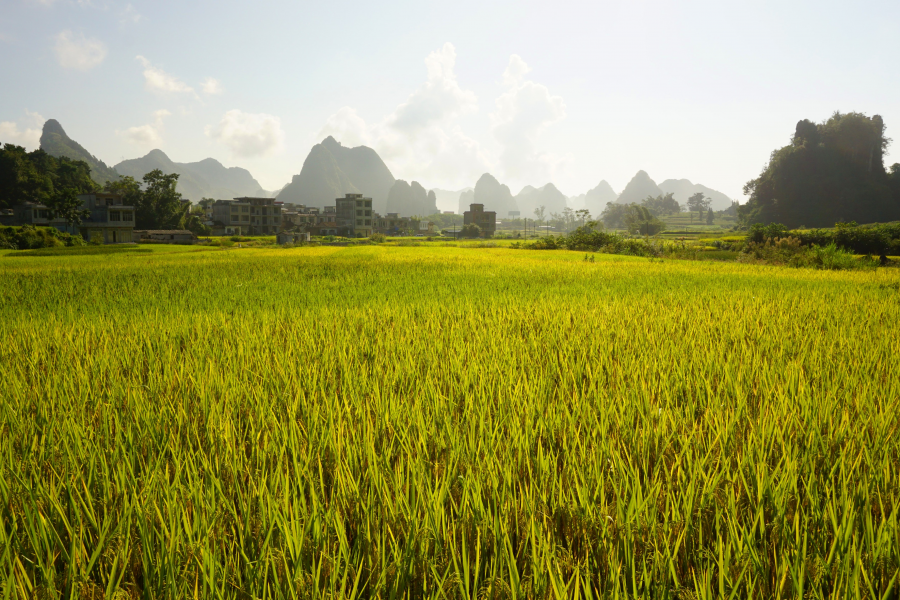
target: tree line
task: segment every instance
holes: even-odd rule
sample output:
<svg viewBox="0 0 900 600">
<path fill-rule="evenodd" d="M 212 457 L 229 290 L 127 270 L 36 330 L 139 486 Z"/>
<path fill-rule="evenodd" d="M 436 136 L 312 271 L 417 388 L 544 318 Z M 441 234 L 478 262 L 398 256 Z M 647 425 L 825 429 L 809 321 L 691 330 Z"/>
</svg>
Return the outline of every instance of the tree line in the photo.
<svg viewBox="0 0 900 600">
<path fill-rule="evenodd" d="M 82 208 L 78 195 L 101 192 L 122 194 L 125 204 L 135 206 L 135 229 L 188 229 L 198 234 L 209 234 L 209 228 L 203 224 L 203 210 L 200 206 L 192 207 L 177 190 L 178 174 L 165 174 L 159 169 L 146 173 L 140 182 L 129 176 L 108 182 L 103 186 L 92 180 L 90 167 L 85 161 L 53 156 L 40 149 L 28 153 L 21 145 L 5 144 L 0 151 L 0 208 L 5 209 L 27 202 L 34 202 L 47 206 L 52 219 L 61 218 L 74 225 L 80 224 L 87 214 Z"/>
</svg>

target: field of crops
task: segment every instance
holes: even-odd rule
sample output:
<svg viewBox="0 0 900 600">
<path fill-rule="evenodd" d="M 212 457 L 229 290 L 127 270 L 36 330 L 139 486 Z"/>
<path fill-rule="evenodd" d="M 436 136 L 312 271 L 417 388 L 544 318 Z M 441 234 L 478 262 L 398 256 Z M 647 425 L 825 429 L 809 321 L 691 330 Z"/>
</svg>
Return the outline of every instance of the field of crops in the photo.
<svg viewBox="0 0 900 600">
<path fill-rule="evenodd" d="M 94 255 L 0 257 L 0 598 L 576 598 L 895 598 L 900 586 L 900 276 L 897 269 L 839 272 L 603 255 L 501 248 L 360 246 L 277 249 L 186 248 Z"/>
</svg>

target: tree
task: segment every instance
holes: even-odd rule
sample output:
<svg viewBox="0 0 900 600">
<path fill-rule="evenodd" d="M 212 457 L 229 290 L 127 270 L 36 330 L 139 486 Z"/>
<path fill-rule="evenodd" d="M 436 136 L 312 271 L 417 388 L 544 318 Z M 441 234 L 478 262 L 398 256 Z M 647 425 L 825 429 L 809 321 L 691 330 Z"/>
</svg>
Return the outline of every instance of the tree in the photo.
<svg viewBox="0 0 900 600">
<path fill-rule="evenodd" d="M 711 200 L 706 198 L 702 192 L 697 192 L 688 199 L 687 204 L 690 211 L 697 211 L 698 215 L 698 220 L 702 219 L 703 213 L 710 207 Z"/>
<path fill-rule="evenodd" d="M 574 222 L 575 218 L 575 211 L 568 206 L 563 209 L 562 213 L 562 217 L 565 224 L 566 232 L 569 232 Z"/>
<path fill-rule="evenodd" d="M 198 205 L 190 208 L 190 210 L 185 218 L 184 224 L 184 228 L 192 232 L 197 235 L 210 235 L 212 231 L 210 227 L 203 222 L 206 221 L 204 206 Z"/>
<path fill-rule="evenodd" d="M 143 229 L 183 229 L 189 206 L 184 204 L 180 193 L 176 191 L 177 182 L 179 175 L 174 173 L 167 175 L 157 168 L 143 176 L 144 189 L 140 196 L 140 202 L 135 205 L 135 212 L 136 228 Z"/>
<path fill-rule="evenodd" d="M 124 204 L 127 205 L 138 207 L 142 200 L 141 184 L 130 176 L 126 176 L 114 181 L 107 181 L 104 186 L 103 191 L 109 193 L 113 193 L 122 196 Z"/>
<path fill-rule="evenodd" d="M 466 238 L 476 238 L 480 237 L 481 233 L 481 228 L 477 225 L 473 223 L 464 225 L 461 229 L 460 228 L 459 237 Z"/>
<path fill-rule="evenodd" d="M 790 144 L 774 151 L 760 175 L 746 184 L 743 191 L 751 198 L 737 210 L 743 224 L 764 223 L 781 223 L 792 228 L 800 226 L 829 227 L 838 222 L 855 221 L 865 223 L 900 219 L 900 193 L 892 191 L 891 176 L 885 169 L 883 157 L 890 141 L 886 136 L 883 119 L 878 115 L 869 118 L 865 114 L 836 112 L 826 121 L 816 124 L 806 119 L 798 122 Z"/>
<path fill-rule="evenodd" d="M 714 223 L 714 214 L 711 208 L 708 208 L 707 213 L 706 224 L 709 225 L 713 225 Z"/>
<path fill-rule="evenodd" d="M 624 216 L 625 226 L 632 233 L 638 232 L 644 235 L 654 235 L 665 229 L 665 223 L 656 218 L 647 207 L 631 203 L 631 204 L 626 206 L 627 210 Z"/>
<path fill-rule="evenodd" d="M 581 219 L 582 223 L 582 227 L 584 227 L 587 221 L 591 220 L 591 215 L 589 209 L 583 208 L 585 209 L 580 209 L 574 214 Z"/>
<path fill-rule="evenodd" d="M 624 204 L 620 204 L 613 202 L 609 202 L 601 214 L 600 219 L 608 228 L 613 229 L 626 228 L 626 223 L 625 218 L 630 208 L 630 205 Z"/>
<path fill-rule="evenodd" d="M 7 143 L 0 151 L 0 208 L 7 208 L 27 202 L 43 203 L 52 209 L 51 205 L 59 207 L 60 211 L 65 212 L 64 206 L 74 192 L 75 196 L 96 190 L 99 186 L 90 178 L 90 168 L 85 162 L 73 160 L 65 157 L 56 158 L 39 149 L 29 153 L 22 147 Z"/>
<path fill-rule="evenodd" d="M 55 190 L 53 194 L 44 200 L 44 204 L 48 207 L 51 219 L 60 218 L 65 219 L 66 223 L 70 225 L 74 225 L 81 224 L 83 218 L 87 218 L 90 214 L 89 210 L 82 209 L 82 202 L 79 197 L 80 190 L 72 187 L 66 187 Z"/>
<path fill-rule="evenodd" d="M 534 209 L 534 214 L 537 221 L 543 224 L 544 220 L 545 210 L 545 206 L 541 206 Z"/>
<path fill-rule="evenodd" d="M 677 214 L 681 211 L 682 207 L 674 198 L 674 193 L 669 193 L 664 195 L 660 195 L 656 197 L 649 196 L 641 202 L 641 205 L 649 209 L 654 216 L 661 216 L 671 214 Z"/>
</svg>

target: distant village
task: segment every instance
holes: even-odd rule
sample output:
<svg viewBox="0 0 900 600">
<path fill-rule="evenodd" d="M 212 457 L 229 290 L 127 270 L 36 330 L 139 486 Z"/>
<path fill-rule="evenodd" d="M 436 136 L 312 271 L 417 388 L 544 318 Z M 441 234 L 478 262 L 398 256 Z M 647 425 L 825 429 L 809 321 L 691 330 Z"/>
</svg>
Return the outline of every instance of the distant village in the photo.
<svg viewBox="0 0 900 600">
<path fill-rule="evenodd" d="M 205 221 L 213 236 L 275 236 L 278 244 L 310 241 L 313 236 L 331 236 L 351 238 L 368 238 L 375 234 L 390 236 L 430 236 L 441 235 L 432 221 L 390 212 L 383 216 L 373 211 L 371 198 L 356 192 L 335 199 L 335 205 L 321 208 L 283 202 L 272 198 L 241 197 L 228 200 L 221 199 L 203 202 Z M 157 230 L 135 229 L 135 207 L 126 205 L 121 195 L 98 192 L 80 195 L 81 207 L 87 216 L 78 224 L 71 224 L 62 218 L 52 218 L 50 209 L 42 204 L 26 202 L 0 212 L 0 225 L 15 226 L 51 226 L 65 233 L 80 235 L 86 241 L 105 244 L 132 243 L 146 241 L 191 244 L 198 239 L 190 230 Z M 496 230 L 496 212 L 484 210 L 483 204 L 470 204 L 470 210 L 464 212 L 463 225 L 477 224 L 480 237 L 492 237 Z M 444 231 L 443 235 L 456 236 L 458 231 Z M 181 201 L 190 205 L 190 200 Z"/>
</svg>

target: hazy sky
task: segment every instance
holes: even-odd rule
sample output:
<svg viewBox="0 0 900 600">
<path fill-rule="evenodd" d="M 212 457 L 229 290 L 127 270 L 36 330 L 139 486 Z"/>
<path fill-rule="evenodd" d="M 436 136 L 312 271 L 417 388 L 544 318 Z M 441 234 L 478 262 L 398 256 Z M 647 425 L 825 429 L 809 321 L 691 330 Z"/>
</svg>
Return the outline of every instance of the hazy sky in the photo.
<svg viewBox="0 0 900 600">
<path fill-rule="evenodd" d="M 346 145 L 369 144 L 381 154 L 396 177 L 450 190 L 473 185 L 480 174 L 489 170 L 516 193 L 523 185 L 553 182 L 567 195 L 581 194 L 605 178 L 619 192 L 640 168 L 656 180 L 687 178 L 740 198 L 743 184 L 758 174 L 772 150 L 787 143 L 798 119 L 824 120 L 835 110 L 882 114 L 890 136 L 900 139 L 900 2 L 758 2 L 530 2 L 526 1 L 368 2 L 93 0 L 0 0 L 0 140 L 36 148 L 43 119 L 56 118 L 73 138 L 110 165 L 158 147 L 179 163 L 215 157 L 227 166 L 245 166 L 268 190 L 282 187 L 298 172 L 311 146 L 330 133 Z"/>
</svg>

